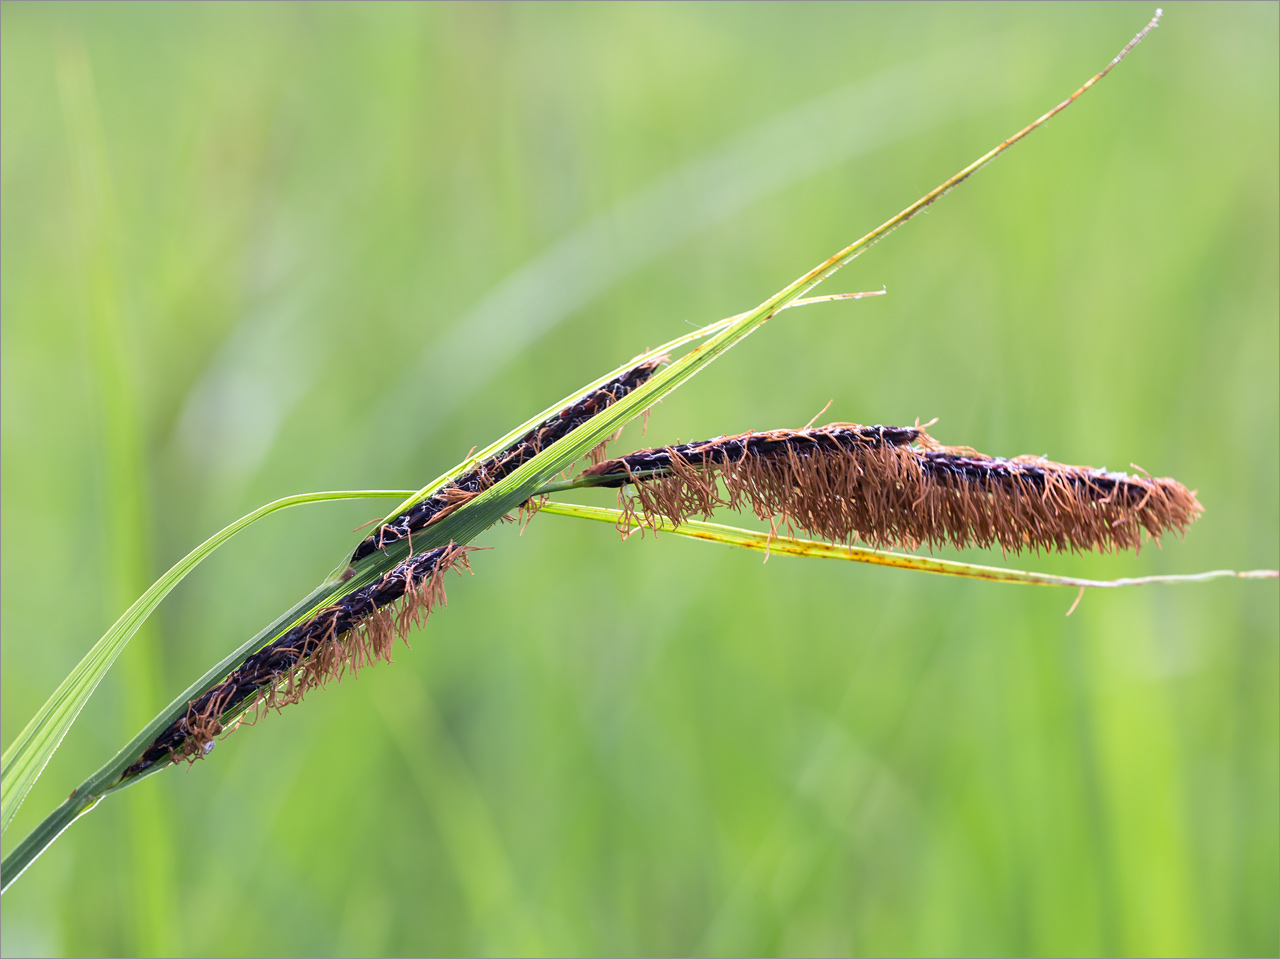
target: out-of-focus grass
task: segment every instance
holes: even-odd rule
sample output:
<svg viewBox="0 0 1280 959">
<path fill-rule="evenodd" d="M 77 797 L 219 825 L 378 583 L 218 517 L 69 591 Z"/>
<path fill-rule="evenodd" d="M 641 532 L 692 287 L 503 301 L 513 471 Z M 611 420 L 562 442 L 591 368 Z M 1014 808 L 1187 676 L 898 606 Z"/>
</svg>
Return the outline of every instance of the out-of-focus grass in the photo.
<svg viewBox="0 0 1280 959">
<path fill-rule="evenodd" d="M 146 581 L 234 516 L 291 491 L 416 485 L 588 378 L 685 328 L 749 307 L 1055 103 L 1095 70 L 1151 15 L 1148 5 L 114 6 L 6 4 L 0 17 L 3 608 L 3 719 L 6 743 L 127 602 L 118 585 L 141 556 Z M 619 543 L 609 530 L 544 516 L 523 535 L 502 527 L 411 652 L 227 741 L 205 765 L 148 779 L 72 828 L 2 900 L 5 954 L 538 952 L 1263 953 L 1277 941 L 1277 614 L 1274 585 L 1235 583 L 1091 596 L 1066 620 L 1071 596 L 819 563 L 770 561 L 669 538 Z M 1175 476 L 1198 490 L 1208 512 L 1185 540 L 1133 557 L 1023 559 L 1020 565 L 1094 577 L 1277 565 L 1277 7 L 1174 4 L 1148 43 L 1070 111 L 841 274 L 840 289 L 889 287 L 888 297 L 785 314 L 653 412 L 651 442 L 802 423 L 832 398 L 830 418 L 891 423 L 938 416 L 941 441 Z M 89 706 L 6 835 L 6 849 L 183 684 L 317 582 L 371 511 L 354 504 L 258 527 L 184 583 Z M 98 150 L 108 205 L 87 210 L 77 184 L 86 150 Z M 111 310 L 126 380 L 112 399 L 100 336 Z M 83 51 L 85 126 L 57 66 Z M 131 543 L 121 485 L 146 492 Z M 140 705 L 131 689 L 150 668 L 157 699 Z M 769 140 L 758 132 L 798 124 L 814 136 Z"/>
</svg>

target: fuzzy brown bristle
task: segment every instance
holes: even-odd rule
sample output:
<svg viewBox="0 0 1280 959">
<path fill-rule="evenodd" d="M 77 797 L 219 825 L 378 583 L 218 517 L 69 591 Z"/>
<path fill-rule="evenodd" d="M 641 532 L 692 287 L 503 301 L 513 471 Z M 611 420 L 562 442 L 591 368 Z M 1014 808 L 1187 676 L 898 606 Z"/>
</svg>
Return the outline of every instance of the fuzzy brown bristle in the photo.
<svg viewBox="0 0 1280 959">
<path fill-rule="evenodd" d="M 219 684 L 190 703 L 184 716 L 167 727 L 122 775 L 124 780 L 165 759 L 194 761 L 207 754 L 229 720 L 250 713 L 249 725 L 267 711 L 298 703 L 309 691 L 381 661 L 390 662 L 396 638 L 407 644 L 410 630 L 424 622 L 434 609 L 447 603 L 443 576 L 449 569 L 470 568 L 467 555 L 474 547 L 451 544 L 411 556 L 375 581 L 315 613 L 251 656 Z"/>
<path fill-rule="evenodd" d="M 738 510 L 747 505 L 761 518 L 790 529 L 799 528 L 834 543 L 856 538 L 878 547 L 998 546 L 1005 552 L 1026 549 L 1063 551 L 1140 549 L 1144 533 L 1154 541 L 1172 529 L 1182 534 L 1203 510 L 1193 493 L 1172 479 L 1140 477 L 1057 463 L 1038 457 L 992 458 L 966 448 L 942 448 L 922 428 L 874 427 L 835 424 L 817 429 L 751 433 L 659 449 L 645 450 L 594 466 L 585 474 L 606 479 L 605 485 L 628 487 L 622 498 L 626 524 L 636 517 L 653 527 L 660 517 L 677 524 L 697 515 L 708 518 L 717 506 Z"/>
</svg>

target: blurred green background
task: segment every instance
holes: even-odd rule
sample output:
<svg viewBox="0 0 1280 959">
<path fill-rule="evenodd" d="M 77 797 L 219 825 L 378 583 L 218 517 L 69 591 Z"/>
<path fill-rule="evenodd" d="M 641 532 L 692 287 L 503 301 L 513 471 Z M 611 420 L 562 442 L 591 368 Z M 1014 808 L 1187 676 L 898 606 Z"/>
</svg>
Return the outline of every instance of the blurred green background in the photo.
<svg viewBox="0 0 1280 959">
<path fill-rule="evenodd" d="M 207 535 L 268 499 L 307 489 L 417 487 L 536 411 L 646 347 L 755 304 L 1067 96 L 1146 22 L 1154 4 L 990 5 L 5 5 L 0 42 L 2 127 L 3 725 L 6 745 L 102 631 L 155 576 Z M 1236 581 L 1089 594 L 1069 619 L 1072 592 L 973 583 L 842 564 L 773 559 L 670 538 L 620 541 L 609 527 L 547 516 L 485 534 L 474 571 L 398 659 L 227 739 L 205 764 L 149 779 L 74 825 L 2 900 L 5 954 L 1275 954 L 1277 947 L 1277 587 Z M 935 417 L 941 442 L 1172 476 L 1197 489 L 1207 513 L 1188 535 L 1135 557 L 1009 557 L 1008 565 L 1098 577 L 1278 566 L 1277 4 L 1173 4 L 1148 42 L 1068 112 L 848 268 L 823 291 L 888 288 L 887 297 L 786 313 L 653 411 L 645 444 L 805 423 L 831 399 L 826 419 L 901 424 Z M 5 835 L 5 851 L 186 684 L 327 575 L 382 503 L 294 510 L 257 526 L 191 576 L 126 650 Z"/>
</svg>

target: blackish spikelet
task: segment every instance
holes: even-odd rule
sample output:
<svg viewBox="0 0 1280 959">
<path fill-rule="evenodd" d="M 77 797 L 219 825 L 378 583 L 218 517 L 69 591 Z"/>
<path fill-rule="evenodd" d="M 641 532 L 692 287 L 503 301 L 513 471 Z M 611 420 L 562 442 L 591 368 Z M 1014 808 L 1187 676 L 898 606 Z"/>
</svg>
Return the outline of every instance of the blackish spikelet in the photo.
<svg viewBox="0 0 1280 959">
<path fill-rule="evenodd" d="M 646 382 L 668 358 L 662 356 L 644 362 L 601 386 L 580 400 L 539 424 L 510 446 L 480 463 L 429 497 L 382 525 L 359 544 L 349 560 L 353 564 L 367 556 L 437 521 L 513 472 L 537 454 Z"/>
<path fill-rule="evenodd" d="M 248 709 L 279 708 L 299 701 L 309 690 L 380 660 L 389 661 L 396 636 L 407 642 L 408 630 L 423 621 L 436 606 L 446 603 L 443 576 L 450 568 L 461 566 L 470 569 L 466 554 L 473 548 L 451 544 L 411 556 L 374 582 L 355 591 L 309 617 L 248 658 L 221 683 L 191 702 L 185 715 L 167 727 L 122 775 L 124 780 L 163 760 L 199 759 L 209 751 L 227 716 L 239 715 L 250 698 L 256 700 Z"/>
</svg>

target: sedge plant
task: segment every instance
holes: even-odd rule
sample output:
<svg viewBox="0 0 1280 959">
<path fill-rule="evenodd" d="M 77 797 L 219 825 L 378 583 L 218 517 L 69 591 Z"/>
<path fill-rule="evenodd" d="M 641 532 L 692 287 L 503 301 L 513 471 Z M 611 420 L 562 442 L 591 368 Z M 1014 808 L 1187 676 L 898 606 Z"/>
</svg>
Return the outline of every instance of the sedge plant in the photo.
<svg viewBox="0 0 1280 959">
<path fill-rule="evenodd" d="M 445 602 L 445 574 L 469 569 L 475 537 L 496 523 L 517 516 L 526 523 L 539 513 L 613 523 L 626 535 L 643 529 L 786 556 L 837 559 L 995 582 L 1067 587 L 1079 590 L 1224 578 L 1276 578 L 1276 571 L 1225 571 L 1107 580 L 1089 580 L 944 560 L 901 551 L 942 544 L 1056 551 L 1131 550 L 1168 532 L 1183 533 L 1202 511 L 1195 495 L 1173 479 L 1105 472 L 1035 457 L 995 458 L 964 447 L 943 446 L 922 427 L 869 427 L 841 423 L 723 437 L 604 460 L 603 447 L 624 427 L 771 319 L 796 306 L 883 294 L 879 292 L 806 296 L 811 290 L 1064 109 L 1121 61 L 1159 23 L 1160 11 L 1107 66 L 1066 99 L 891 218 L 749 310 L 673 339 L 628 361 L 547 408 L 417 490 L 333 491 L 286 497 L 246 515 L 193 550 L 146 591 L 101 638 L 3 753 L 0 824 L 5 829 L 103 676 L 157 605 L 203 559 L 258 519 L 292 506 L 342 499 L 386 497 L 400 501 L 313 590 L 195 680 L 104 765 L 78 785 L 3 861 L 1 880 L 5 889 L 75 820 L 110 795 L 181 762 L 203 759 L 227 733 L 324 685 L 391 655 L 391 648 Z M 620 509 L 586 506 L 549 499 L 568 490 L 599 486 L 620 488 Z M 770 533 L 759 533 L 711 522 L 713 510 L 749 510 L 770 523 Z M 572 479 L 563 474 L 584 457 L 593 464 Z"/>
</svg>

